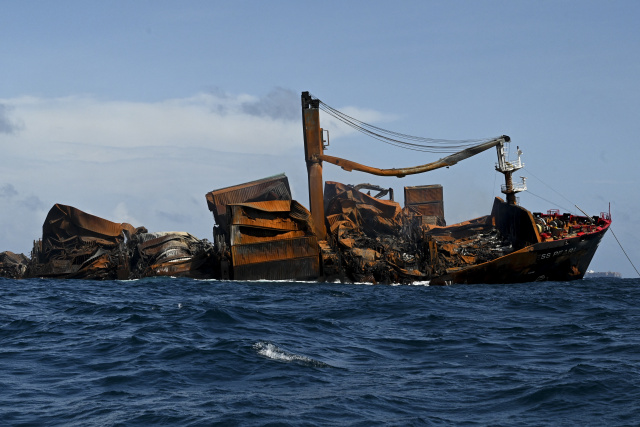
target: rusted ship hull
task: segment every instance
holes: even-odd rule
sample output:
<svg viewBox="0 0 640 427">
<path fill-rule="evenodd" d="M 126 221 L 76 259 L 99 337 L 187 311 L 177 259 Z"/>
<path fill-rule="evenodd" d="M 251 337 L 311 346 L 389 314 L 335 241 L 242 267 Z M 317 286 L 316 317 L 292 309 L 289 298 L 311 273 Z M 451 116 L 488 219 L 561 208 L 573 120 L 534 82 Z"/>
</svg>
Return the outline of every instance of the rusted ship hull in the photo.
<svg viewBox="0 0 640 427">
<path fill-rule="evenodd" d="M 411 210 L 411 200 L 405 200 L 406 205 L 403 211 L 394 201 L 381 201 L 357 191 L 355 187 L 337 183 L 328 183 L 325 189 L 329 240 L 340 261 L 342 273 L 351 281 L 376 283 L 426 281 L 436 286 L 457 283 L 518 283 L 547 280 L 564 281 L 580 279 L 584 276 L 602 238 L 610 225 L 610 216 L 603 212 L 600 217 L 577 216 L 555 212 L 533 214 L 520 206 L 510 204 L 499 198 L 495 199 L 491 215 L 448 226 L 425 222 L 425 216 Z"/>
<path fill-rule="evenodd" d="M 490 215 L 447 226 L 444 218 L 443 191 L 439 185 L 405 187 L 405 208 L 393 200 L 393 191 L 370 184 L 350 185 L 327 181 L 323 193 L 325 239 L 319 238 L 311 212 L 291 198 L 288 180 L 283 174 L 209 192 L 206 199 L 215 221 L 213 244 L 184 232 L 148 232 L 146 228 L 106 220 L 65 205 L 54 205 L 45 219 L 42 238 L 35 242 L 31 258 L 9 253 L 0 254 L 0 276 L 111 280 L 163 276 L 182 276 L 203 279 L 238 280 L 304 280 L 382 283 L 429 282 L 433 285 L 488 283 L 516 283 L 548 280 L 568 281 L 582 278 L 611 222 L 610 214 L 603 213 L 598 217 L 576 216 L 553 211 L 534 213 L 496 197 Z"/>
<path fill-rule="evenodd" d="M 526 178 L 519 184 L 513 182 L 512 174 L 525 166 L 521 160 L 522 151 L 517 146 L 517 159 L 508 160 L 508 136 L 472 141 L 446 141 L 413 137 L 371 126 L 345 115 L 303 91 L 301 98 L 305 159 L 308 174 L 309 210 L 293 199 L 287 176 L 282 174 L 212 191 L 206 194 L 207 204 L 215 222 L 212 243 L 183 232 L 148 233 L 147 228 L 112 222 L 64 205 L 54 205 L 44 222 L 42 238 L 34 243 L 31 259 L 10 253 L 0 254 L 0 276 L 48 277 L 94 279 L 132 279 L 153 276 L 180 276 L 226 280 L 306 280 L 379 283 L 405 283 L 428 281 L 435 285 L 459 283 L 515 283 L 548 280 L 565 281 L 582 279 L 611 220 L 610 214 L 603 213 L 598 217 L 578 216 L 553 210 L 533 214 L 519 205 L 515 194 L 526 190 Z M 404 208 L 394 201 L 392 189 L 370 184 L 350 185 L 323 180 L 323 162 L 374 175 L 402 177 L 450 166 L 493 147 L 497 148 L 498 160 L 495 170 L 505 175 L 505 184 L 501 188 L 507 199 L 496 198 L 490 215 L 447 226 L 444 210 L 443 187 L 437 184 L 404 187 Z M 330 143 L 320 125 L 320 104 L 325 112 L 377 139 L 412 150 L 453 153 L 433 162 L 406 168 L 382 169 L 324 154 Z"/>
<path fill-rule="evenodd" d="M 603 237 L 611 223 L 610 214 L 603 213 L 598 217 L 575 216 L 568 214 L 561 215 L 558 211 L 550 210 L 546 214 L 538 213 L 534 214 L 520 206 L 507 203 L 496 197 L 490 218 L 491 224 L 511 247 L 504 255 L 488 261 L 447 270 L 445 274 L 440 275 L 432 280 L 432 284 L 463 283 L 517 283 L 548 280 L 557 281 L 568 281 L 582 279 Z"/>
<path fill-rule="evenodd" d="M 450 271 L 443 275 L 432 279 L 429 284 L 436 285 L 463 284 L 504 284 L 540 281 L 565 281 L 578 280 L 583 278 L 594 255 L 607 229 L 606 228 L 594 233 L 569 239 L 538 243 L 491 261 L 461 269 Z"/>
<path fill-rule="evenodd" d="M 583 278 L 602 238 L 610 226 L 610 215 L 605 213 L 598 217 L 581 217 L 554 212 L 533 214 L 525 209 L 496 198 L 490 215 L 446 227 L 440 206 L 434 220 L 433 212 L 414 208 L 416 193 L 407 199 L 404 210 L 394 200 L 382 200 L 360 190 L 375 188 L 370 184 L 353 186 L 327 181 L 325 191 L 325 220 L 327 239 L 318 239 L 310 212 L 287 194 L 274 194 L 267 183 L 274 180 L 283 188 L 288 188 L 286 177 L 280 176 L 242 185 L 243 194 L 234 195 L 235 199 L 214 204 L 223 219 L 214 229 L 214 245 L 183 232 L 150 233 L 143 227 L 113 223 L 67 206 L 55 205 L 45 221 L 42 239 L 35 242 L 32 259 L 4 253 L 2 276 L 95 279 L 131 279 L 153 276 L 185 276 L 203 279 L 260 280 L 305 280 L 384 283 L 408 283 L 425 280 L 434 285 L 494 283 L 501 284 L 541 281 L 569 281 Z M 437 186 L 408 189 L 421 192 L 419 203 L 441 204 L 442 192 Z M 230 190 L 224 189 L 209 193 L 221 199 Z M 428 192 L 435 193 L 436 202 L 423 202 Z"/>
</svg>

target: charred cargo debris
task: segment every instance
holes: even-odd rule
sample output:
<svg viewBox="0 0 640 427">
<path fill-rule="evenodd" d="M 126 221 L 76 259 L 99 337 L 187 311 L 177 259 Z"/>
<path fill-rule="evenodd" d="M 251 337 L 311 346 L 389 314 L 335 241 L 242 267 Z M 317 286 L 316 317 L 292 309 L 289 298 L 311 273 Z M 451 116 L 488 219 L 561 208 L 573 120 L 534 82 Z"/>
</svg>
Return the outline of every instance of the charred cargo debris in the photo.
<svg viewBox="0 0 640 427">
<path fill-rule="evenodd" d="M 6 252 L 0 255 L 2 276 L 15 278 L 30 277 L 107 280 L 165 276 L 243 280 L 314 280 L 381 283 L 405 283 L 426 280 L 472 263 L 490 260 L 502 255 L 511 246 L 502 241 L 499 233 L 486 218 L 448 227 L 430 224 L 444 222 L 444 212 L 439 208 L 437 218 L 422 214 L 412 206 L 417 196 L 411 198 L 403 210 L 393 199 L 393 191 L 369 184 L 349 185 L 327 181 L 324 191 L 328 234 L 325 240 L 318 240 L 310 211 L 291 198 L 287 176 L 281 175 L 212 191 L 205 196 L 215 221 L 213 244 L 184 232 L 149 232 L 146 228 L 124 223 L 116 223 L 84 212 L 74 207 L 59 204 L 53 205 L 44 222 L 42 238 L 34 242 L 31 258 Z M 427 186 L 420 203 L 442 206 L 442 190 L 436 186 Z"/>
<path fill-rule="evenodd" d="M 98 280 L 131 279 L 153 276 L 170 276 L 211 277 L 211 263 L 209 259 L 213 251 L 212 245 L 206 240 L 200 240 L 185 232 L 172 232 L 150 233 L 143 227 L 136 228 L 126 223 L 115 223 L 84 212 L 74 207 L 57 204 L 51 208 L 44 222 L 42 238 L 34 242 L 31 258 L 27 265 L 23 276 L 30 277 L 94 279 Z"/>
<path fill-rule="evenodd" d="M 383 283 L 406 283 L 428 279 L 446 272 L 448 268 L 459 268 L 474 262 L 488 261 L 504 254 L 511 246 L 500 238 L 500 233 L 488 223 L 488 217 L 445 229 L 441 226 L 430 226 L 429 221 L 444 223 L 444 213 L 442 209 L 442 188 L 438 186 L 426 186 L 426 195 L 422 201 L 416 195 L 403 210 L 393 199 L 393 190 L 369 184 L 352 186 L 330 181 L 325 184 L 324 197 L 325 214 L 323 222 L 328 231 L 326 239 L 320 240 L 315 233 L 314 221 L 309 211 L 290 197 L 288 180 L 283 174 L 273 177 L 212 191 L 207 194 L 207 201 L 215 219 L 214 238 L 217 256 L 213 261 L 222 264 L 214 270 L 228 273 L 228 278 L 236 280 L 313 280 Z M 416 202 L 439 206 L 438 216 L 423 215 L 410 204 Z M 379 192 L 374 196 L 370 195 L 371 190 Z M 381 199 L 388 194 L 391 200 Z"/>
<path fill-rule="evenodd" d="M 16 254 L 10 251 L 6 251 L 1 253 L 0 254 L 0 277 L 15 279 L 22 278 L 25 274 L 30 259 L 23 254 Z"/>
<path fill-rule="evenodd" d="M 319 277 L 320 267 L 318 239 L 314 232 L 314 225 L 309 211 L 297 201 L 292 200 L 288 179 L 282 174 L 271 177 L 209 192 L 206 197 L 209 208 L 215 219 L 214 234 L 215 249 L 218 256 L 214 262 L 219 263 L 216 270 L 222 272 L 221 279 L 247 280 L 315 280 Z"/>
<path fill-rule="evenodd" d="M 352 186 L 328 181 L 325 186 L 325 203 L 329 245 L 340 258 L 340 274 L 352 281 L 378 283 L 408 283 L 428 280 L 444 274 L 451 268 L 461 268 L 479 262 L 487 262 L 503 255 L 511 250 L 511 244 L 503 239 L 499 231 L 493 227 L 489 216 L 448 227 L 424 223 L 430 219 L 411 208 L 411 199 L 405 199 L 405 209 L 393 200 L 383 200 L 357 190 L 361 186 Z M 441 186 L 438 198 L 425 200 L 421 202 L 441 204 Z M 442 211 L 437 222 L 444 222 L 444 216 Z"/>
<path fill-rule="evenodd" d="M 380 283 L 406 283 L 428 281 L 432 284 L 469 283 L 508 283 L 541 280 L 572 280 L 582 277 L 600 240 L 611 222 L 606 213 L 596 217 L 579 217 L 554 211 L 534 213 L 496 197 L 491 214 L 457 224 L 445 225 L 442 188 L 436 185 L 405 188 L 405 206 L 401 207 L 393 198 L 393 191 L 369 184 L 349 185 L 333 182 L 325 182 L 324 195 L 326 239 L 318 239 L 311 212 L 291 198 L 287 176 L 280 175 L 212 191 L 205 196 L 214 218 L 213 244 L 183 232 L 148 232 L 147 228 L 112 222 L 65 205 L 55 204 L 44 221 L 42 238 L 34 242 L 31 258 L 9 252 L 0 253 L 0 276 L 13 278 L 34 277 L 109 280 L 164 276 L 183 276 L 203 279 L 262 280 L 307 280 Z"/>
</svg>

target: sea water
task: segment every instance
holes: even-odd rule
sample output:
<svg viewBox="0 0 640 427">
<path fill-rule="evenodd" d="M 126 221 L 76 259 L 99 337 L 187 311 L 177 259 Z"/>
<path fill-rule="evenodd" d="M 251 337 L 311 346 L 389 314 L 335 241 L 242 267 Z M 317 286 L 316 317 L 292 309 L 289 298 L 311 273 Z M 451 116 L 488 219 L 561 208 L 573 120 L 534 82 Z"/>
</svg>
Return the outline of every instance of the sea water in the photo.
<svg viewBox="0 0 640 427">
<path fill-rule="evenodd" d="M 75 426 L 134 425 L 506 425 L 640 425 L 640 279 L 588 279 L 567 283 L 549 282 L 508 285 L 399 286 L 331 283 L 199 281 L 179 278 L 155 278 L 135 281 L 31 280 L 0 280 L 0 425 L 56 425 Z"/>
</svg>

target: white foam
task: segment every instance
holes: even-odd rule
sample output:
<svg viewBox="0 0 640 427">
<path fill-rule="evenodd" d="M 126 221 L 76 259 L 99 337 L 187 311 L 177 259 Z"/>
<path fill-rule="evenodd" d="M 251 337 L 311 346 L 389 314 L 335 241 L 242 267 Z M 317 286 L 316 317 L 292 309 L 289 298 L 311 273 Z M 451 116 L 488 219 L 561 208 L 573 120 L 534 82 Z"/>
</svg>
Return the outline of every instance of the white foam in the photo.
<svg viewBox="0 0 640 427">
<path fill-rule="evenodd" d="M 411 286 L 430 286 L 430 281 L 416 281 L 409 284 Z"/>
<path fill-rule="evenodd" d="M 318 284 L 322 282 L 320 282 L 312 280 L 296 280 L 290 279 L 292 280 L 286 279 L 258 279 L 254 280 L 242 280 L 242 282 L 264 283 L 301 283 Z"/>
<path fill-rule="evenodd" d="M 332 282 L 320 282 L 313 280 L 286 280 L 260 279 L 255 280 L 239 280 L 238 282 L 253 283 L 273 283 L 277 284 L 282 283 L 289 284 L 293 283 L 300 284 L 314 284 L 318 285 L 325 284 L 333 284 L 356 285 L 375 286 L 379 285 L 371 282 L 342 282 L 338 279 Z M 407 285 L 412 286 L 429 286 L 429 281 L 416 281 L 409 283 L 390 283 L 387 285 L 396 286 L 403 286 Z M 193 279 L 199 281 L 230 282 L 236 282 L 235 280 L 205 279 Z"/>
<path fill-rule="evenodd" d="M 307 357 L 288 352 L 271 343 L 265 342 L 258 342 L 252 346 L 261 355 L 273 360 L 288 362 L 301 362 L 304 364 L 308 364 L 316 366 L 329 366 L 326 364 Z"/>
</svg>

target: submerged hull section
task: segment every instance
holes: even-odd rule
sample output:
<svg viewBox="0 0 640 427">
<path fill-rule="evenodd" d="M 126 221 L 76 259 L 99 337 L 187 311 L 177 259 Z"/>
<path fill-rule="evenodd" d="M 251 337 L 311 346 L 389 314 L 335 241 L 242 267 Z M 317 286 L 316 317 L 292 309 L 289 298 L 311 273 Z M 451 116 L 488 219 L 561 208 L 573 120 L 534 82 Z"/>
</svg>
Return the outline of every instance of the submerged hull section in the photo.
<svg viewBox="0 0 640 427">
<path fill-rule="evenodd" d="M 538 243 L 491 261 L 455 271 L 450 271 L 446 274 L 432 279 L 430 283 L 434 285 L 461 284 L 477 284 L 481 283 L 498 284 L 519 283 L 539 281 L 568 281 L 582 279 L 607 229 L 601 231 L 569 239 Z"/>
</svg>

